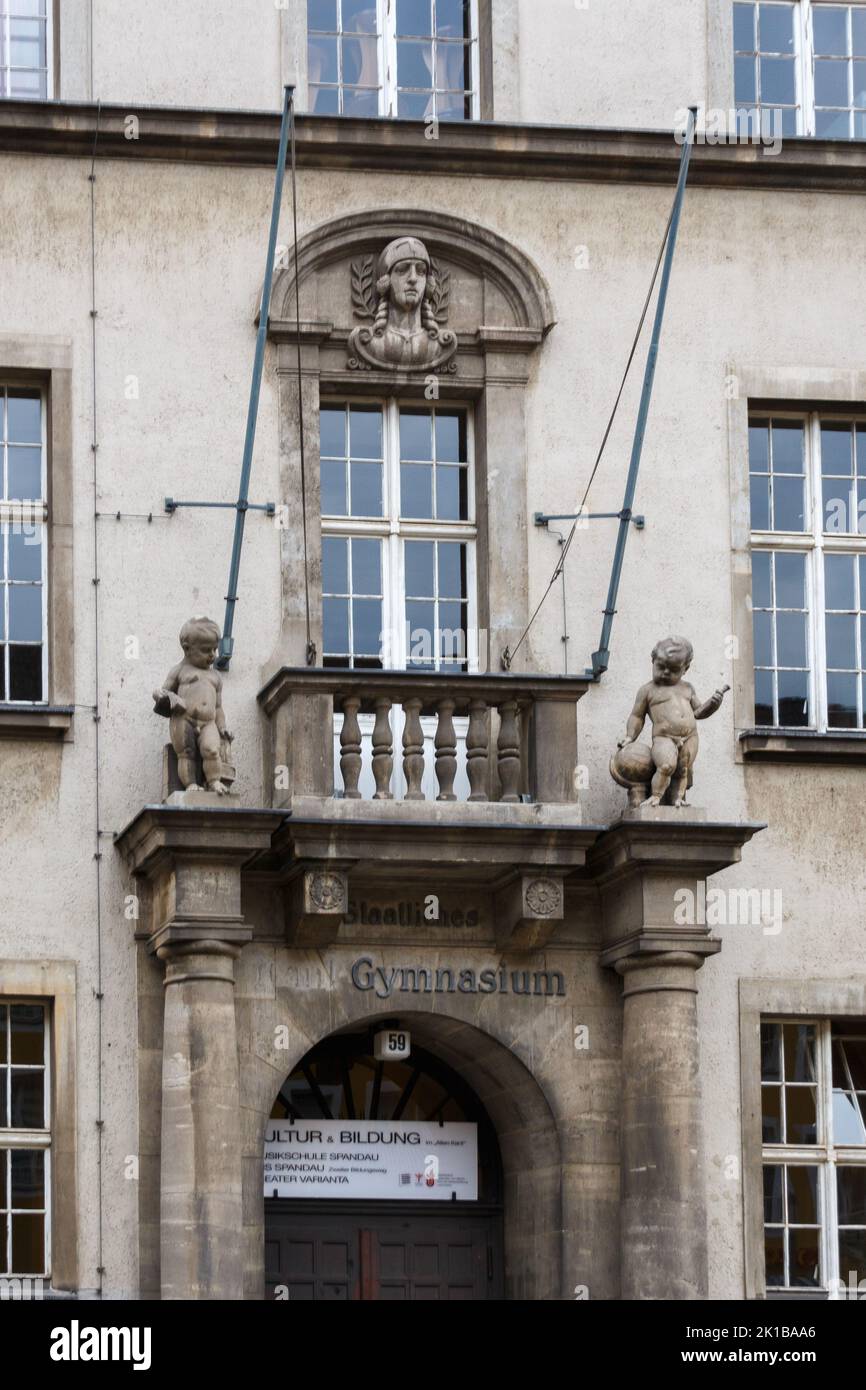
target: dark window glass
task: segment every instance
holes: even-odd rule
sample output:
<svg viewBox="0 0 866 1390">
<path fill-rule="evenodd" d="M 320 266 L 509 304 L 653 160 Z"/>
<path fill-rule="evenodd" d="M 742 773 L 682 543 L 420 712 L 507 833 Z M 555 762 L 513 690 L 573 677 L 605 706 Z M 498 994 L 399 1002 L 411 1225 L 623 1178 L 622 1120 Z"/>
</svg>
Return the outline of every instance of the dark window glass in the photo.
<svg viewBox="0 0 866 1390">
<path fill-rule="evenodd" d="M 406 541 L 405 546 L 405 586 L 407 597 L 428 598 L 435 595 L 434 543 L 430 541 Z"/>
<path fill-rule="evenodd" d="M 24 701 L 37 702 L 43 700 L 42 679 L 42 646 L 20 646 L 12 645 L 9 649 L 10 686 L 9 697 L 12 701 Z"/>
<path fill-rule="evenodd" d="M 817 1287 L 820 1280 L 820 1231 L 815 1229 L 794 1228 L 788 1231 L 789 1282 L 791 1287 Z"/>
<path fill-rule="evenodd" d="M 400 461 L 433 461 L 433 448 L 432 416 L 429 411 L 400 410 Z"/>
<path fill-rule="evenodd" d="M 11 1034 L 11 1062 L 17 1065 L 42 1065 L 44 1061 L 44 1008 L 40 1005 L 13 1004 L 9 1009 Z"/>
<path fill-rule="evenodd" d="M 397 9 L 396 26 L 397 35 L 406 35 L 427 36 L 431 34 L 431 24 L 432 14 L 430 0 L 396 0 Z"/>
<path fill-rule="evenodd" d="M 9 499 L 18 500 L 32 500 L 41 498 L 43 493 L 42 480 L 42 449 L 31 447 L 18 447 L 10 445 L 8 449 L 8 483 L 7 494 Z"/>
<path fill-rule="evenodd" d="M 321 463 L 321 501 L 323 515 L 337 515 L 342 516 L 347 514 L 346 478 L 346 465 L 343 461 L 323 459 Z"/>
<path fill-rule="evenodd" d="M 837 1171 L 838 1218 L 840 1225 L 866 1226 L 866 1168 L 858 1167 L 839 1167 Z"/>
<path fill-rule="evenodd" d="M 762 1138 L 764 1143 L 782 1143 L 782 1117 L 781 1102 L 782 1090 L 781 1086 L 765 1085 L 762 1089 Z"/>
<path fill-rule="evenodd" d="M 762 57 L 760 61 L 760 99 L 762 106 L 775 104 L 792 105 L 796 102 L 796 83 L 795 60 L 786 58 Z"/>
<path fill-rule="evenodd" d="M 21 1275 L 44 1273 L 45 1254 L 44 1225 L 45 1219 L 42 1214 L 12 1215 L 12 1272 Z"/>
<path fill-rule="evenodd" d="M 351 458 L 358 459 L 382 460 L 383 421 L 381 408 L 352 407 L 350 414 L 350 442 Z"/>
<path fill-rule="evenodd" d="M 805 667 L 807 663 L 806 628 L 804 614 L 783 612 L 776 615 L 777 662 L 780 666 Z"/>
<path fill-rule="evenodd" d="M 793 26 L 794 22 L 793 7 L 789 5 L 781 5 L 761 4 L 759 8 L 759 45 L 762 52 L 775 53 L 794 53 L 794 35 Z"/>
<path fill-rule="evenodd" d="M 761 1023 L 761 1075 L 763 1081 L 781 1081 L 781 1054 L 780 1050 L 781 1036 L 781 1028 L 779 1024 L 773 1023 Z"/>
<path fill-rule="evenodd" d="M 348 541 L 342 538 L 323 537 L 322 544 L 323 590 L 328 595 L 349 594 L 348 564 Z"/>
<path fill-rule="evenodd" d="M 26 390 L 19 390 L 10 388 L 8 392 L 8 440 L 10 444 L 41 444 L 41 398 L 39 394 Z"/>
<path fill-rule="evenodd" d="M 307 0 L 307 18 L 308 30 L 321 30 L 334 32 L 337 28 L 337 0 Z"/>
<path fill-rule="evenodd" d="M 17 1209 L 45 1209 L 45 1156 L 43 1150 L 12 1150 L 11 1155 L 11 1207 Z"/>
<path fill-rule="evenodd" d="M 812 9 L 814 48 L 815 54 L 844 56 L 848 53 L 846 8 L 816 4 Z"/>
<path fill-rule="evenodd" d="M 801 553 L 777 553 L 774 558 L 776 598 L 777 608 L 801 609 L 805 607 L 805 555 Z"/>
<path fill-rule="evenodd" d="M 27 1129 L 43 1128 L 45 1123 L 44 1106 L 44 1071 L 13 1070 L 11 1074 L 11 1111 L 10 1122 L 12 1127 Z"/>
<path fill-rule="evenodd" d="M 377 539 L 355 538 L 352 542 L 352 589 L 355 594 L 380 596 L 382 592 L 381 559 L 381 542 Z"/>
<path fill-rule="evenodd" d="M 768 1287 L 783 1287 L 785 1282 L 784 1273 L 784 1231 L 777 1228 L 768 1228 L 765 1233 L 765 1259 L 766 1283 Z"/>
<path fill-rule="evenodd" d="M 755 551 L 752 556 L 752 584 L 753 606 L 757 608 L 768 608 L 772 606 L 771 580 L 771 556 L 769 552 L 763 552 Z"/>
<path fill-rule="evenodd" d="M 855 574 L 855 557 L 844 555 L 825 555 L 825 603 L 828 610 L 837 610 L 854 609 L 856 605 Z"/>
<path fill-rule="evenodd" d="M 830 671 L 827 676 L 827 690 L 828 724 L 834 728 L 856 728 L 858 724 L 857 713 L 857 692 L 858 680 L 857 675 Z"/>
<path fill-rule="evenodd" d="M 747 52 L 754 51 L 756 46 L 755 23 L 756 7 L 752 4 L 735 3 L 733 8 L 734 38 L 734 47 L 736 52 Z"/>
<path fill-rule="evenodd" d="M 807 672 L 789 671 L 779 671 L 777 676 L 778 688 L 779 720 L 780 726 L 795 727 L 806 727 L 809 721 L 808 702 L 808 676 Z"/>
<path fill-rule="evenodd" d="M 755 672 L 755 725 L 760 726 L 770 726 L 775 725 L 773 697 L 773 676 L 771 671 L 759 670 Z"/>
</svg>

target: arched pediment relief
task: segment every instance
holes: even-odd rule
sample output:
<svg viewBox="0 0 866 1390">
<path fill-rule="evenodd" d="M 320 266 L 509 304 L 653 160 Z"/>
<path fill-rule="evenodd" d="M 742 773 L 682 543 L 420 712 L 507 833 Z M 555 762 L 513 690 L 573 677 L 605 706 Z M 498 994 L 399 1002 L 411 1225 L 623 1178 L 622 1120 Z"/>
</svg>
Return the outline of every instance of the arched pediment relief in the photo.
<svg viewBox="0 0 866 1390">
<path fill-rule="evenodd" d="M 438 212 L 380 210 L 358 213 L 323 224 L 298 242 L 300 316 L 307 335 L 346 345 L 347 366 L 354 369 L 405 372 L 455 372 L 458 348 L 488 337 L 505 348 L 510 340 L 525 351 L 540 342 L 554 324 L 554 310 L 544 277 L 528 256 L 487 228 Z M 296 313 L 293 253 L 288 254 L 289 266 L 275 273 L 269 333 L 278 340 L 293 337 Z"/>
</svg>

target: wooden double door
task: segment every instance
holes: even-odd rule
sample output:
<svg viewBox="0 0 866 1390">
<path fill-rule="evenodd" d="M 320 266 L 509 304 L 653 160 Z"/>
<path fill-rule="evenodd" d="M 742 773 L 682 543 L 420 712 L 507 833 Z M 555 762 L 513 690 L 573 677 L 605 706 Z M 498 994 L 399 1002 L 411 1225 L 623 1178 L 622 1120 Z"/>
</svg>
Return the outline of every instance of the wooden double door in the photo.
<svg viewBox="0 0 866 1390">
<path fill-rule="evenodd" d="M 503 1295 L 502 1211 L 447 1203 L 410 1204 L 392 1203 L 328 1203 L 266 1200 L 266 1297 L 296 1301 L 426 1301 L 502 1299 Z"/>
</svg>

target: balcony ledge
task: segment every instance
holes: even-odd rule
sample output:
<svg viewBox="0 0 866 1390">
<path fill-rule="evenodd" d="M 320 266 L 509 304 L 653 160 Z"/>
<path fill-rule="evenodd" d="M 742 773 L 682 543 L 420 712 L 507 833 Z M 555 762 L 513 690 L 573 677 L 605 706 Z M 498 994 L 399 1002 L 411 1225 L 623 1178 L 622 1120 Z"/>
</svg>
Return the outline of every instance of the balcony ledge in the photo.
<svg viewBox="0 0 866 1390">
<path fill-rule="evenodd" d="M 391 825 L 424 827 L 473 828 L 478 826 L 594 829 L 599 832 L 603 827 L 586 827 L 583 823 L 580 803 L 517 803 L 426 800 L 422 801 L 359 799 L 306 796 L 293 796 L 290 807 L 293 820 L 322 821 L 334 825 L 360 824 L 368 828 L 374 825 Z"/>
<path fill-rule="evenodd" d="M 739 742 L 744 760 L 751 762 L 794 762 L 860 765 L 866 764 L 866 731 L 847 731 L 839 730 L 828 733 L 818 733 L 813 730 L 769 730 L 752 729 L 739 732 Z"/>
</svg>

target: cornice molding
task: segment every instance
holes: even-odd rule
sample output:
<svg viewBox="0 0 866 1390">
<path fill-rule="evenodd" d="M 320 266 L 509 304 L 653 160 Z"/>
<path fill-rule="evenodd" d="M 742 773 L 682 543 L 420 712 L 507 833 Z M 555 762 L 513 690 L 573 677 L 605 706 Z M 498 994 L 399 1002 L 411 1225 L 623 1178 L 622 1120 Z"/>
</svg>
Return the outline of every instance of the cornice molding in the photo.
<svg viewBox="0 0 866 1390">
<path fill-rule="evenodd" d="M 670 132 L 479 122 L 440 124 L 437 139 L 427 139 L 424 122 L 300 116 L 297 123 L 297 159 L 302 168 L 570 181 L 667 184 L 676 182 L 680 149 Z M 273 167 L 278 149 L 279 114 L 270 112 L 144 106 L 107 104 L 100 107 L 97 158 L 120 158 Z M 697 145 L 690 169 L 690 186 L 852 193 L 866 193 L 866 143 L 789 137 L 778 154 L 768 153 L 759 145 Z M 94 149 L 97 119 L 96 104 L 2 100 L 0 104 L 0 152 L 90 158 Z"/>
</svg>

